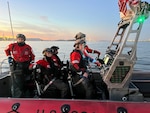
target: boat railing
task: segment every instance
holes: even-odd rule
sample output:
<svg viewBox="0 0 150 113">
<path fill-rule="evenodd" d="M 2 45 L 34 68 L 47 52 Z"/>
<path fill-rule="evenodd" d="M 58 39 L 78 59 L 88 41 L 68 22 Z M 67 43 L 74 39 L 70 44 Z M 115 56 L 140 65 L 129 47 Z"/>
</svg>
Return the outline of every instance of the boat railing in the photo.
<svg viewBox="0 0 150 113">
<path fill-rule="evenodd" d="M 0 75 L 2 75 L 2 73 L 10 71 L 9 70 L 9 66 L 7 62 L 7 59 L 3 59 L 1 63 L 0 64 Z"/>
</svg>

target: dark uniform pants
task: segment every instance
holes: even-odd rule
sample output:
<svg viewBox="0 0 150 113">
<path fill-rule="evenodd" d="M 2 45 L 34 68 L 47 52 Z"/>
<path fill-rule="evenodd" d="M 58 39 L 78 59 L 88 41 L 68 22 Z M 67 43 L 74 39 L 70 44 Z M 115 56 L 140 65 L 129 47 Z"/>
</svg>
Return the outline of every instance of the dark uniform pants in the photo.
<svg viewBox="0 0 150 113">
<path fill-rule="evenodd" d="M 53 82 L 41 96 L 43 98 L 67 98 L 68 96 L 68 88 L 67 84 L 65 84 L 62 80 L 58 79 L 54 80 Z"/>
<path fill-rule="evenodd" d="M 79 76 L 81 75 L 76 75 L 78 74 L 72 76 L 72 81 L 75 86 L 73 86 L 73 90 L 74 92 L 75 98 L 80 99 L 92 99 L 93 97 L 93 87 L 91 83 L 88 78 L 83 78 Z M 79 81 L 82 79 L 82 80 L 80 83 Z"/>
<path fill-rule="evenodd" d="M 109 92 L 107 86 L 107 85 L 103 80 L 100 74 L 98 73 L 92 73 L 89 77 L 89 79 L 92 83 L 93 84 L 96 91 L 97 97 L 97 99 L 109 99 Z"/>
<path fill-rule="evenodd" d="M 11 87 L 12 97 L 16 98 L 20 98 L 25 97 L 25 94 L 24 96 L 26 88 L 25 85 L 26 85 L 25 82 L 29 79 L 30 79 L 31 72 L 28 70 L 29 63 L 27 62 L 23 62 L 25 63 L 14 63 L 11 67 L 10 65 L 11 75 L 11 79 L 12 85 Z"/>
</svg>

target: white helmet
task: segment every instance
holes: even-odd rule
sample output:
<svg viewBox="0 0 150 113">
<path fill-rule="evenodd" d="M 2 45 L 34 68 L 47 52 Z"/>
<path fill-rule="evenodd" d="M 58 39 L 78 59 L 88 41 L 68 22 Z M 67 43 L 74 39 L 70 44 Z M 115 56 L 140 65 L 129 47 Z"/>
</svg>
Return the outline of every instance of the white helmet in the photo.
<svg viewBox="0 0 150 113">
<path fill-rule="evenodd" d="M 76 34 L 75 38 L 76 40 L 79 39 L 84 39 L 85 40 L 86 35 L 80 32 Z"/>
</svg>

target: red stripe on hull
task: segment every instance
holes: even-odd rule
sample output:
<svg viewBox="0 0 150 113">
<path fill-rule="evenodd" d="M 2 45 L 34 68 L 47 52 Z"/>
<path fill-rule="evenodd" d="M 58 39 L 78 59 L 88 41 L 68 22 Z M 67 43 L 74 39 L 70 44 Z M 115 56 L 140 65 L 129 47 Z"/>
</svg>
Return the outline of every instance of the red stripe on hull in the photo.
<svg viewBox="0 0 150 113">
<path fill-rule="evenodd" d="M 123 111 L 122 112 L 123 113 L 150 113 L 150 103 L 148 102 L 121 102 L 107 101 L 81 100 L 57 100 L 53 99 L 49 100 L 45 99 L 13 99 L 1 98 L 0 101 L 0 112 L 3 113 L 63 113 L 62 111 L 62 107 L 69 107 L 67 110 L 69 111 L 65 113 L 118 113 L 117 111 L 118 110 L 127 110 L 125 111 L 127 112 Z M 118 112 L 121 113 L 122 111 Z"/>
</svg>

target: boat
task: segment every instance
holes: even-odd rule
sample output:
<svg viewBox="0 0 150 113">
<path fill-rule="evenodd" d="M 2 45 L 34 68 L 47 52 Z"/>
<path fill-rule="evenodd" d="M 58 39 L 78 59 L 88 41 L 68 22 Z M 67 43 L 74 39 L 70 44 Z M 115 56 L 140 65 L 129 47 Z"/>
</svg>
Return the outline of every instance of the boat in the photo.
<svg viewBox="0 0 150 113">
<path fill-rule="evenodd" d="M 68 99 L 32 98 L 11 98 L 11 87 L 10 89 L 11 84 L 10 73 L 9 71 L 1 72 L 0 77 L 0 109 L 1 113 L 28 113 L 26 112 L 35 113 L 144 113 L 150 113 L 150 91 L 149 87 L 150 81 L 150 72 L 145 72 L 134 70 L 134 66 L 136 62 L 136 55 L 138 39 L 144 22 L 144 19 L 148 19 L 150 10 L 150 4 L 146 2 L 140 1 L 138 6 L 130 10 L 134 13 L 126 19 L 122 18 L 118 24 L 118 28 L 116 33 L 111 43 L 106 50 L 105 55 L 103 59 L 97 59 L 101 62 L 102 66 L 100 67 L 91 64 L 89 69 L 90 73 L 95 74 L 101 74 L 104 81 L 107 85 L 109 90 L 109 100 L 96 100 L 76 99 L 72 98 Z M 64 65 L 64 69 L 69 66 Z M 132 43 L 127 40 L 132 40 Z M 134 37 L 131 35 L 134 34 Z"/>
</svg>

